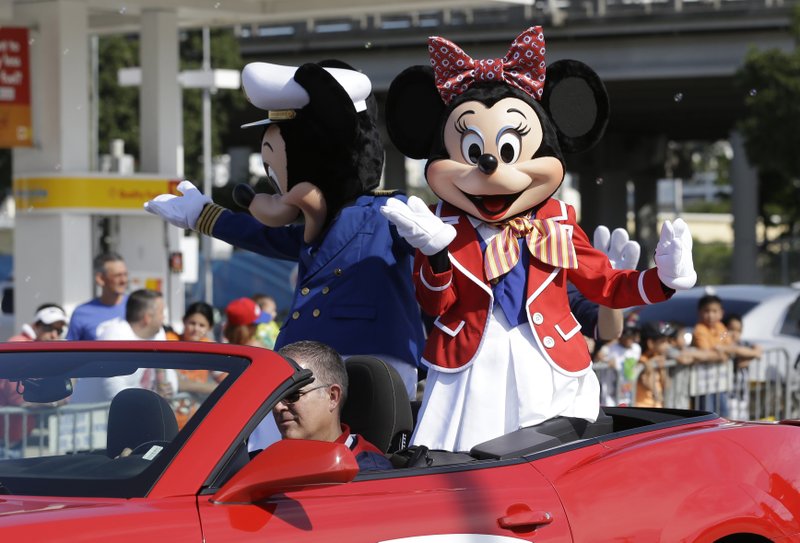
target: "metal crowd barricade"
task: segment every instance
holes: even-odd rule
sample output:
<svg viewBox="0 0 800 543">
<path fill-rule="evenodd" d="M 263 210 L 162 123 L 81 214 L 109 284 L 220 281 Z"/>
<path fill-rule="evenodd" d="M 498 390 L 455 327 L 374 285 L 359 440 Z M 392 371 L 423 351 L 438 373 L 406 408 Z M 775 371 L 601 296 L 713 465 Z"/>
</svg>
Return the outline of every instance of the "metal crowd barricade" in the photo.
<svg viewBox="0 0 800 543">
<path fill-rule="evenodd" d="M 796 418 L 800 416 L 800 411 L 798 407 L 798 384 L 797 371 L 793 366 L 787 351 L 782 348 L 773 348 L 765 350 L 760 359 L 752 361 L 746 369 L 746 382 L 742 384 L 739 393 L 745 394 L 749 402 L 749 420 L 778 420 L 786 418 Z"/>
<path fill-rule="evenodd" d="M 56 407 L 0 407 L 0 424 L 3 430 L 0 434 L 0 458 L 11 458 L 60 454 L 73 451 L 105 448 L 105 427 L 109 403 L 65 405 Z M 11 441 L 12 432 L 19 434 L 20 439 Z"/>
<path fill-rule="evenodd" d="M 705 396 L 710 400 L 706 408 L 735 420 L 778 420 L 786 418 L 800 418 L 800 378 L 786 350 L 782 348 L 765 349 L 761 358 L 752 361 L 744 368 L 736 369 L 733 362 L 683 365 L 669 358 L 664 365 L 665 376 L 657 371 L 642 376 L 643 367 L 639 364 L 632 384 L 632 390 L 622 389 L 627 384 L 620 377 L 617 370 L 605 363 L 595 362 L 593 366 L 601 386 L 601 404 L 606 405 L 617 405 L 622 398 L 622 404 L 628 404 L 627 398 L 631 398 L 630 405 L 637 405 L 637 391 L 644 384 L 653 393 L 650 399 L 667 408 L 689 409 L 698 407 L 700 397 Z M 646 377 L 652 380 L 645 384 Z"/>
<path fill-rule="evenodd" d="M 107 424 L 110 402 L 67 404 L 58 408 L 48 421 L 49 435 L 48 445 L 50 454 L 60 454 L 71 452 L 104 449 L 106 445 Z"/>
<path fill-rule="evenodd" d="M 38 447 L 40 454 L 43 450 L 44 445 L 39 436 L 46 435 L 47 431 L 43 426 L 45 415 L 53 411 L 53 408 L 34 410 L 25 407 L 3 406 L 0 410 L 0 422 L 3 430 L 0 434 L 0 458 L 11 458 L 22 457 L 30 446 Z M 20 439 L 11 441 L 12 433 L 20 434 Z"/>
<path fill-rule="evenodd" d="M 12 406 L 0 407 L 0 459 L 34 456 L 55 455 L 79 451 L 88 451 L 106 448 L 108 414 L 110 402 L 70 404 L 54 407 L 20 407 Z M 171 405 L 176 409 L 182 400 L 191 399 L 190 393 L 178 393 L 170 398 Z M 11 440 L 13 434 L 19 434 L 20 439 Z"/>
</svg>

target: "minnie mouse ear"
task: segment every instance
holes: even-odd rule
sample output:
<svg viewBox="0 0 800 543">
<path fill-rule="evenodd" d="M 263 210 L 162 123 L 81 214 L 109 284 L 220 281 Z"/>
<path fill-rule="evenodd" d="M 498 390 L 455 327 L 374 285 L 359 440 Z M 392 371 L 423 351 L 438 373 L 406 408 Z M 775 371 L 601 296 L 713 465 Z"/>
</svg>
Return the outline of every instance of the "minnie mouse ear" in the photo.
<svg viewBox="0 0 800 543">
<path fill-rule="evenodd" d="M 433 70 L 427 66 L 412 66 L 399 74 L 390 85 L 385 106 L 387 130 L 393 144 L 405 155 L 414 159 L 425 159 L 429 157 L 440 118 L 445 106 L 435 86 Z"/>
<path fill-rule="evenodd" d="M 560 147 L 564 153 L 574 153 L 588 150 L 598 142 L 602 136 L 608 121 L 610 113 L 609 99 L 605 87 L 597 74 L 590 68 L 581 62 L 573 60 L 561 60 L 547 66 L 546 81 L 541 103 L 549 113 L 558 133 Z"/>
</svg>

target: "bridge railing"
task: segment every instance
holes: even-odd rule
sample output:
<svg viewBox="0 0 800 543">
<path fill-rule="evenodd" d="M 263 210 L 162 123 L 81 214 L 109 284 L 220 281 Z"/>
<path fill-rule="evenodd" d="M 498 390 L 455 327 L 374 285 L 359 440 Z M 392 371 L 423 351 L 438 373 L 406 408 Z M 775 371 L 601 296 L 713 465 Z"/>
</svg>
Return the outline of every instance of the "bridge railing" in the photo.
<svg viewBox="0 0 800 543">
<path fill-rule="evenodd" d="M 761 10 L 776 10 L 795 4 L 798 0 L 544 0 L 528 5 L 520 5 L 419 10 L 399 13 L 367 13 L 357 16 L 346 16 L 335 18 L 310 18 L 293 22 L 243 25 L 238 27 L 241 37 L 282 40 L 293 38 L 300 40 L 315 36 L 360 35 L 379 34 L 386 36 L 406 30 L 423 30 L 434 29 L 439 32 L 466 27 L 519 27 L 522 21 L 558 27 L 572 20 L 600 19 L 618 17 L 691 13 L 713 13 L 743 11 L 750 15 Z"/>
</svg>

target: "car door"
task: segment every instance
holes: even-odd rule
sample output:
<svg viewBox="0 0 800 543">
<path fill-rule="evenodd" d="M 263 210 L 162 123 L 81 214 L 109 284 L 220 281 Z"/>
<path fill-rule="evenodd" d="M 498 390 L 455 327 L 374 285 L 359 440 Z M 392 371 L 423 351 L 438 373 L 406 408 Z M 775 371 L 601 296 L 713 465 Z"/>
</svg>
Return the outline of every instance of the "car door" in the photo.
<svg viewBox="0 0 800 543">
<path fill-rule="evenodd" d="M 209 496 L 200 496 L 198 505 L 205 543 L 263 541 L 342 541 L 387 542 L 401 540 L 405 543 L 500 543 L 525 540 L 541 543 L 572 541 L 564 510 L 552 486 L 528 463 L 521 461 L 486 461 L 457 466 L 407 469 L 363 475 L 348 483 L 273 495 L 256 503 L 213 503 Z"/>
</svg>

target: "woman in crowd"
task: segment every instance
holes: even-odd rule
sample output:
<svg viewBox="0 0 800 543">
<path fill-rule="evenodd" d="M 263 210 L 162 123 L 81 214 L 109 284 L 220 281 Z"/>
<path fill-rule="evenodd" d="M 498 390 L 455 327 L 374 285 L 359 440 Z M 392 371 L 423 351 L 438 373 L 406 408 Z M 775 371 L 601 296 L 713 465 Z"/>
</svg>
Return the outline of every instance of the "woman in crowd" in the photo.
<svg viewBox="0 0 800 543">
<path fill-rule="evenodd" d="M 199 407 L 202 402 L 214 389 L 221 380 L 225 377 L 224 373 L 216 372 L 212 373 L 208 370 L 178 370 L 178 388 L 179 398 L 175 404 L 175 412 L 179 427 L 183 426 Z M 214 311 L 212 306 L 204 302 L 195 302 L 188 306 L 183 317 L 184 330 L 180 335 L 174 332 L 167 332 L 167 340 L 194 341 L 207 342 L 214 341 L 208 336 L 214 325 Z"/>
<path fill-rule="evenodd" d="M 226 321 L 223 328 L 223 336 L 229 343 L 241 345 L 247 345 L 260 347 L 264 347 L 257 334 L 258 325 L 270 319 L 252 299 L 245 297 L 232 300 L 225 309 Z"/>
</svg>

